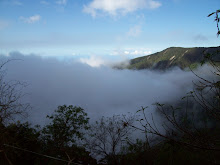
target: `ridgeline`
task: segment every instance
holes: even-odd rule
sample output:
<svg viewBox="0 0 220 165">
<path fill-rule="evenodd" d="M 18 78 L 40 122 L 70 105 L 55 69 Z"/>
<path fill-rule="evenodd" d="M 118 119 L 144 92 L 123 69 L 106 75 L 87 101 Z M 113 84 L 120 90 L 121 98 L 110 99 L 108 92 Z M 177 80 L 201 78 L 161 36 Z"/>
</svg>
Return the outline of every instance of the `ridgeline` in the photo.
<svg viewBox="0 0 220 165">
<path fill-rule="evenodd" d="M 208 48 L 203 47 L 187 48 L 175 47 L 171 47 L 164 50 L 160 52 L 155 53 L 151 55 L 141 57 L 130 60 L 130 64 L 125 68 L 130 69 L 135 69 L 139 70 L 143 69 L 162 70 L 166 70 L 174 67 L 178 67 L 182 69 L 186 69 L 190 67 L 192 69 L 194 69 L 201 64 L 202 61 L 205 60 L 205 56 L 211 57 L 214 61 L 216 61 L 220 62 L 220 56 L 214 56 L 220 52 L 220 46 L 218 47 L 206 47 Z"/>
</svg>

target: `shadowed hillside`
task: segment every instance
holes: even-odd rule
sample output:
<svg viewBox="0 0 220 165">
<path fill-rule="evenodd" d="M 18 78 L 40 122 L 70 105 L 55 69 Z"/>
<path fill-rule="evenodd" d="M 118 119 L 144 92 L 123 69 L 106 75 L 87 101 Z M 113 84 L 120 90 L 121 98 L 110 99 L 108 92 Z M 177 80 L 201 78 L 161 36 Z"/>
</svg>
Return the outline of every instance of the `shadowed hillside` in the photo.
<svg viewBox="0 0 220 165">
<path fill-rule="evenodd" d="M 141 57 L 133 59 L 130 61 L 130 65 L 126 68 L 131 69 L 139 69 L 137 70 L 144 69 L 157 69 L 162 70 L 171 68 L 177 66 L 183 69 L 190 67 L 192 69 L 197 67 L 201 62 L 204 58 L 204 55 L 210 53 L 210 54 L 214 54 L 218 51 L 220 51 L 220 47 L 213 47 L 205 48 L 201 47 L 195 48 L 186 48 L 176 47 L 172 47 L 164 50 L 160 52 L 155 53 L 151 55 Z M 217 57 L 214 57 L 215 61 L 220 61 L 219 56 L 215 56 Z"/>
</svg>

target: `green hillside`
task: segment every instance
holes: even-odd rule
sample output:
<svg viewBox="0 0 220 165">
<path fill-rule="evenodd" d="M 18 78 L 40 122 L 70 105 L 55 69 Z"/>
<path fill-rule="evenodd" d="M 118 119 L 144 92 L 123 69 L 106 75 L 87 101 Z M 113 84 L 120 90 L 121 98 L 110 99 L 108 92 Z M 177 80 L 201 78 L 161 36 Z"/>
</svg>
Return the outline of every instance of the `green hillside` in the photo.
<svg viewBox="0 0 220 165">
<path fill-rule="evenodd" d="M 211 47 L 207 48 L 201 47 L 192 48 L 188 48 L 174 47 L 168 48 L 160 52 L 155 53 L 151 55 L 141 57 L 133 59 L 130 61 L 130 65 L 126 68 L 131 69 L 139 69 L 137 70 L 144 69 L 155 69 L 162 70 L 171 68 L 177 66 L 181 68 L 182 69 L 188 68 L 189 67 L 194 68 L 198 66 L 204 58 L 204 55 L 208 53 L 212 54 L 216 54 L 216 52 L 220 51 L 220 46 L 218 47 Z M 220 61 L 220 56 L 215 56 L 214 59 Z"/>
</svg>

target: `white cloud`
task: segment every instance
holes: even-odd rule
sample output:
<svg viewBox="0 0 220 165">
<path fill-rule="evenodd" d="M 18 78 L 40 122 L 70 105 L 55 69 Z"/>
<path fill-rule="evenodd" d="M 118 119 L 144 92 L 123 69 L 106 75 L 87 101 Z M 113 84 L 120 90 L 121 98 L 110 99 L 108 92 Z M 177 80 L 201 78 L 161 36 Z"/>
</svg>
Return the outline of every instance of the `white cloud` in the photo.
<svg viewBox="0 0 220 165">
<path fill-rule="evenodd" d="M 67 1 L 68 0 L 59 0 L 55 2 L 58 4 L 61 5 L 66 5 Z"/>
<path fill-rule="evenodd" d="M 139 9 L 153 9 L 157 8 L 161 6 L 161 3 L 155 0 L 93 0 L 92 2 L 87 5 L 85 5 L 83 11 L 87 13 L 93 15 L 91 16 L 96 17 L 97 13 L 98 12 L 100 11 L 106 13 L 110 15 L 115 16 L 119 14 L 123 14 L 124 15 L 130 12 L 133 12 Z"/>
<path fill-rule="evenodd" d="M 130 28 L 127 34 L 127 36 L 132 37 L 138 37 L 141 33 L 142 32 L 141 27 L 140 25 L 135 25 L 135 26 Z"/>
<path fill-rule="evenodd" d="M 100 67 L 100 66 L 105 64 L 105 61 L 103 59 L 96 57 L 92 56 L 88 58 L 80 58 L 80 62 L 84 64 L 86 64 L 92 67 Z"/>
<path fill-rule="evenodd" d="M 160 7 L 162 4 L 160 2 L 152 0 L 149 0 L 148 3 L 148 5 L 150 9 L 154 9 Z"/>
<path fill-rule="evenodd" d="M 130 54 L 130 52 L 128 51 L 124 51 L 124 54 Z"/>
<path fill-rule="evenodd" d="M 147 55 L 152 54 L 152 51 L 146 48 L 136 48 L 138 49 L 132 48 L 125 48 L 127 49 L 119 50 L 115 50 L 109 55 L 114 55 L 118 56 L 119 55 L 134 56 L 143 56 Z"/>
<path fill-rule="evenodd" d="M 24 103 L 27 102 L 31 104 L 33 108 L 29 113 L 30 115 L 28 119 L 33 125 L 38 124 L 44 124 L 46 115 L 50 115 L 58 105 L 68 104 L 69 105 L 79 106 L 85 109 L 90 118 L 94 120 L 102 116 L 111 116 L 114 114 L 126 114 L 129 112 L 134 113 L 142 106 L 149 106 L 156 102 L 167 103 L 172 103 L 183 96 L 189 91 L 193 89 L 192 79 L 194 82 L 197 77 L 191 72 L 187 72 L 179 70 L 175 70 L 163 73 L 155 72 L 148 70 L 141 71 L 125 70 L 116 70 L 104 67 L 96 68 L 92 68 L 85 65 L 73 62 L 68 64 L 64 61 L 59 61 L 52 58 L 42 58 L 32 54 L 31 56 L 19 54 L 19 53 L 11 53 L 9 58 L 1 57 L 3 61 L 10 59 L 23 59 L 16 62 L 11 62 L 7 64 L 7 80 L 16 80 L 30 84 L 22 92 L 30 94 L 23 98 Z M 207 72 L 211 70 L 208 68 L 204 68 Z M 151 117 L 151 112 L 149 112 L 149 116 Z"/>
<path fill-rule="evenodd" d="M 45 5 L 49 5 L 49 2 L 42 0 L 44 1 L 40 1 L 41 4 Z"/>
<path fill-rule="evenodd" d="M 30 23 L 29 24 L 38 22 L 39 20 L 40 22 L 41 16 L 39 15 L 35 15 L 31 16 L 26 18 L 27 17 L 22 17 L 21 15 L 20 19 L 26 23 Z"/>
<path fill-rule="evenodd" d="M 0 30 L 2 30 L 6 28 L 9 24 L 7 21 L 1 20 L 0 21 Z"/>
<path fill-rule="evenodd" d="M 152 53 L 151 51 L 147 50 L 133 50 L 135 51 L 131 51 L 130 54 L 133 55 L 148 55 Z"/>
</svg>

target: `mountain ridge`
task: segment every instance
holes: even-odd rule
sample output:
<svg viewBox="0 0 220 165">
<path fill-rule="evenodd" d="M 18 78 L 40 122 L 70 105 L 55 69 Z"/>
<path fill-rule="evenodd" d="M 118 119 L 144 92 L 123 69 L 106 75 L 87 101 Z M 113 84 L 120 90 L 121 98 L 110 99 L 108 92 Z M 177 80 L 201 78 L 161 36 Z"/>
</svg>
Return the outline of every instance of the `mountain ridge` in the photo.
<svg viewBox="0 0 220 165">
<path fill-rule="evenodd" d="M 140 57 L 133 59 L 130 60 L 130 64 L 125 68 L 130 69 L 135 69 L 139 70 L 143 69 L 162 70 L 164 70 L 169 69 L 174 67 L 178 67 L 182 69 L 185 69 L 189 67 L 193 69 L 194 68 L 195 68 L 205 59 L 204 55 L 210 54 L 214 54 L 213 55 L 220 52 L 220 46 L 216 47 L 194 47 L 190 48 L 176 47 L 171 47 L 147 56 Z M 214 56 L 213 59 L 216 60 L 220 61 L 220 56 Z"/>
</svg>

